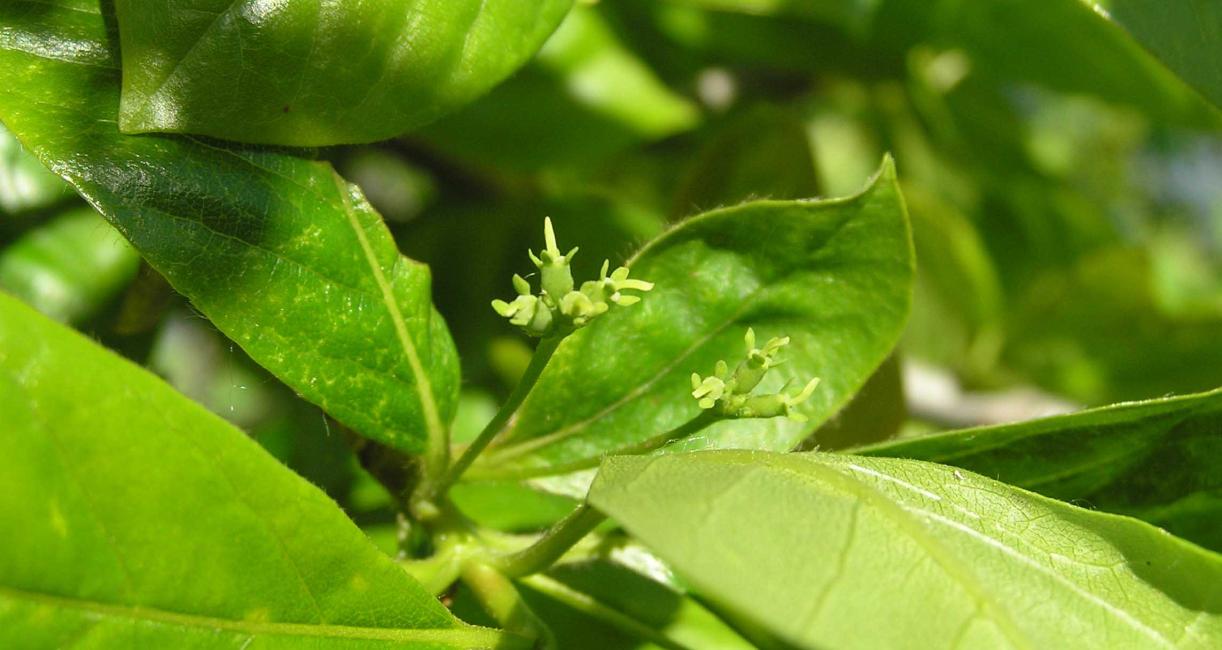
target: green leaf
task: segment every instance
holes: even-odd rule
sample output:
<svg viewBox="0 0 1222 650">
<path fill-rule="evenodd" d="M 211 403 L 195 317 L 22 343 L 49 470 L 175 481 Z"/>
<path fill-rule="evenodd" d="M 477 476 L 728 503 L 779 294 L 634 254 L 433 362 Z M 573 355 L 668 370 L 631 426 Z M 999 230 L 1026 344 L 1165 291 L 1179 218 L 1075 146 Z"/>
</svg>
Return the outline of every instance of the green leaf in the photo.
<svg viewBox="0 0 1222 650">
<path fill-rule="evenodd" d="M 802 445 L 803 450 L 815 449 L 827 451 L 884 440 L 898 433 L 907 418 L 903 379 L 900 360 L 894 353 L 875 371 L 845 407 L 810 436 Z"/>
<path fill-rule="evenodd" d="M 969 429 L 855 449 L 853 453 L 924 460 L 958 466 L 1047 496 L 1107 511 L 1138 517 L 1212 549 L 1222 551 L 1222 452 L 1222 388 L 1208 393 L 1124 404 L 1017 424 Z"/>
<path fill-rule="evenodd" d="M 741 451 L 715 451 L 690 454 L 607 458 L 590 493 L 590 500 L 656 552 L 715 609 L 755 632 L 761 645 L 791 644 L 807 648 L 954 647 L 1005 647 L 1210 648 L 1222 641 L 1222 559 L 1137 520 L 1087 511 L 952 468 L 916 461 L 819 454 L 777 454 Z"/>
<path fill-rule="evenodd" d="M 522 579 L 523 593 L 531 607 L 555 633 L 560 647 L 596 650 L 714 648 L 721 650 L 744 650 L 753 647 L 693 598 L 612 561 L 588 560 L 555 567 L 545 574 L 539 574 Z"/>
<path fill-rule="evenodd" d="M 529 171 L 545 167 L 594 163 L 632 145 L 669 136 L 694 126 L 701 116 L 691 102 L 667 88 L 634 53 L 621 44 L 596 8 L 579 6 L 573 10 L 529 66 L 485 97 L 419 133 L 428 144 L 476 163 Z"/>
<path fill-rule="evenodd" d="M 760 340 L 783 335 L 793 337 L 782 365 L 764 381 L 760 391 L 771 391 L 788 379 L 823 378 L 819 388 L 800 410 L 812 420 L 805 425 L 781 418 L 719 423 L 675 447 L 727 447 L 788 450 L 843 406 L 887 356 L 899 336 L 908 310 L 913 261 L 907 221 L 889 158 L 871 184 L 857 196 L 830 200 L 760 201 L 702 214 L 660 236 L 629 261 L 633 275 L 655 283 L 655 287 L 638 306 L 610 312 L 563 342 L 497 447 L 472 469 L 471 475 L 509 477 L 554 474 L 677 427 L 701 411 L 691 394 L 690 373 L 710 373 L 717 361 L 741 354 L 744 331 L 753 326 Z"/>
<path fill-rule="evenodd" d="M 23 149 L 17 139 L 0 123 L 0 212 L 16 214 L 30 210 L 45 207 L 71 195 L 71 190 L 63 181 L 45 167 L 33 156 Z"/>
<path fill-rule="evenodd" d="M 536 490 L 522 483 L 510 482 L 478 482 L 456 484 L 447 495 L 465 516 L 482 526 L 502 531 L 517 532 L 535 532 L 543 530 L 570 514 L 577 504 L 574 500 L 556 494 Z"/>
<path fill-rule="evenodd" d="M 1027 3 L 1014 0 L 985 0 L 964 4 L 956 0 L 915 3 L 904 0 L 892 0 L 883 4 L 875 18 L 875 43 L 905 43 L 922 42 L 946 51 L 958 51 L 965 55 L 970 70 L 1003 82 L 1029 82 L 1067 93 L 1085 93 L 1113 102 L 1135 107 L 1156 118 L 1178 123 L 1213 127 L 1219 124 L 1219 114 L 1193 91 L 1084 0 L 1052 0 L 1041 4 L 1037 12 Z"/>
<path fill-rule="evenodd" d="M 816 19 L 840 25 L 853 32 L 861 32 L 870 22 L 878 7 L 885 0 L 669 0 L 675 4 L 686 5 L 721 11 L 729 11 L 763 15 L 778 14 Z"/>
<path fill-rule="evenodd" d="M 1053 392 L 1096 405 L 1151 396 L 1207 391 L 1221 384 L 1218 370 L 1222 365 L 1222 305 L 1216 304 L 1197 313 L 1176 313 L 1162 296 L 1153 252 L 1125 246 L 1103 247 L 1084 255 L 1068 268 L 1042 269 L 1012 306 L 1006 324 L 1009 338 L 1003 355 L 1007 362 Z M 1181 248 L 1179 255 L 1186 258 L 1190 253 Z"/>
<path fill-rule="evenodd" d="M 164 318 L 145 364 L 179 392 L 240 428 L 289 468 L 337 500 L 346 509 L 351 505 L 346 498 L 352 487 L 358 463 L 345 435 L 332 431 L 326 417 L 317 407 L 302 400 L 260 368 L 230 341 L 219 334 L 210 323 L 185 310 L 176 310 Z"/>
<path fill-rule="evenodd" d="M 919 262 L 914 294 L 914 309 L 902 346 L 905 352 L 955 369 L 969 376 L 995 364 L 1002 337 L 1004 294 L 994 263 L 973 223 L 961 212 L 920 185 L 905 185 L 905 194 L 912 216 L 915 248 Z"/>
<path fill-rule="evenodd" d="M 418 584 L 373 546 L 324 494 L 283 467 L 244 434 L 173 391 L 156 377 L 39 315 L 12 298 L 0 295 L 0 411 L 6 416 L 0 446 L 0 520 L 5 550 L 0 556 L 0 646 L 50 648 L 83 643 L 95 647 L 236 647 L 241 646 L 347 648 L 474 648 L 495 645 L 498 632 L 462 626 Z"/>
<path fill-rule="evenodd" d="M 573 0 L 451 0 L 440 6 L 415 0 L 321 3 L 308 0 L 291 0 L 273 5 L 247 0 L 116 0 L 124 73 L 120 125 L 126 133 L 155 131 L 200 134 L 240 141 L 305 146 L 376 141 L 394 136 L 432 120 L 482 94 L 522 65 L 543 43 L 569 9 Z"/>
<path fill-rule="evenodd" d="M 1155 0 L 1090 0 L 1102 13 L 1125 29 L 1138 43 L 1189 84 L 1195 88 L 1216 106 L 1222 107 L 1222 5 L 1210 0 L 1181 0 L 1174 2 Z"/>
<path fill-rule="evenodd" d="M 0 253 L 0 287 L 20 298 L 46 315 L 63 322 L 78 322 L 94 314 L 132 280 L 138 268 L 139 256 L 131 246 L 92 209 L 86 207 L 71 210 L 27 234 Z"/>
<path fill-rule="evenodd" d="M 689 167 L 675 194 L 672 214 L 683 216 L 756 198 L 797 199 L 820 194 L 814 164 L 814 157 L 805 127 L 797 115 L 780 108 L 761 106 L 749 110 L 726 125 L 704 148 Z"/>
<path fill-rule="evenodd" d="M 649 6 L 660 28 L 674 40 L 708 58 L 727 58 L 734 62 L 777 69 L 805 69 L 826 75 L 828 67 L 844 68 L 859 77 L 873 77 L 880 71 L 892 75 L 915 46 L 925 46 L 962 58 L 965 71 L 983 76 L 1013 91 L 1015 83 L 1037 85 L 1067 93 L 1087 94 L 1136 108 L 1161 121 L 1217 128 L 1221 115 L 1185 82 L 1201 85 L 1218 80 L 1218 57 L 1210 55 L 1219 43 L 1217 9 L 1198 9 L 1209 0 L 1180 1 L 1174 9 L 1163 9 L 1169 3 L 1146 0 L 1047 0 L 1034 12 L 1029 3 L 1016 0 L 934 0 L 923 2 L 904 0 L 671 0 L 662 2 L 635 1 Z M 1103 16 L 1093 5 L 1104 4 L 1126 17 L 1119 21 L 1131 34 Z M 1159 28 L 1139 23 L 1152 14 L 1186 28 Z M 696 12 L 697 5 L 715 10 Z"/>
<path fill-rule="evenodd" d="M 360 433 L 408 452 L 444 451 L 444 430 L 458 395 L 458 362 L 446 327 L 430 306 L 429 269 L 400 255 L 378 214 L 328 166 L 271 150 L 227 147 L 185 137 L 123 136 L 115 125 L 120 76 L 105 18 L 88 2 L 75 7 L 23 0 L 5 5 L 17 11 L 4 19 L 7 38 L 0 40 L 0 81 L 7 90 L 0 102 L 0 117 L 36 156 L 75 186 L 181 293 L 256 360 L 297 391 Z"/>
</svg>

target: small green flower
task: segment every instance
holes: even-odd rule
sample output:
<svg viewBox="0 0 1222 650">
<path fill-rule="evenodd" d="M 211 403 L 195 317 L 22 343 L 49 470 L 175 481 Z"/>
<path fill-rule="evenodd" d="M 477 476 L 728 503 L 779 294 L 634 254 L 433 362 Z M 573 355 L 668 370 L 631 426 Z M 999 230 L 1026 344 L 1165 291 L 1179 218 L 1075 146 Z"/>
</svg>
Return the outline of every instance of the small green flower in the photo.
<svg viewBox="0 0 1222 650">
<path fill-rule="evenodd" d="M 785 416 L 797 422 L 806 421 L 806 417 L 792 408 L 808 399 L 818 384 L 818 378 L 810 380 L 800 391 L 790 392 L 791 381 L 786 383 L 777 394 L 751 395 L 769 370 L 782 362 L 777 359 L 777 353 L 790 342 L 789 337 L 772 338 L 761 348 L 756 348 L 755 332 L 749 328 L 745 337 L 748 352 L 745 359 L 739 363 L 731 376 L 728 364 L 724 361 L 718 361 L 713 374 L 702 378 L 697 372 L 691 375 L 692 394 L 702 409 L 711 410 L 725 418 L 761 418 Z"/>
<path fill-rule="evenodd" d="M 605 304 L 609 302 L 622 306 L 629 306 L 640 301 L 641 297 L 622 293 L 627 290 L 647 292 L 653 288 L 653 283 L 641 280 L 628 278 L 629 272 L 627 267 L 619 267 L 608 277 L 609 260 L 605 260 L 601 268 L 599 279 L 584 282 L 581 287 L 581 293 L 587 297 L 593 304 Z"/>
<path fill-rule="evenodd" d="M 519 275 L 515 274 L 513 278 L 513 283 L 519 294 L 512 302 L 507 303 L 501 300 L 494 300 L 491 305 L 497 313 L 509 319 L 511 324 L 518 326 L 529 332 L 546 332 L 550 331 L 553 321 L 552 311 L 545 305 L 543 300 L 531 294 L 530 284 Z"/>
<path fill-rule="evenodd" d="M 493 309 L 531 336 L 542 337 L 554 334 L 564 334 L 581 327 L 610 309 L 611 305 L 628 306 L 640 301 L 640 296 L 623 293 L 627 291 L 650 291 L 653 287 L 652 283 L 628 277 L 630 271 L 625 267 L 619 267 L 608 276 L 609 261 L 604 261 L 599 279 L 584 282 L 579 290 L 575 290 L 570 264 L 578 249 L 574 248 L 564 255 L 560 252 L 550 218 L 545 218 L 545 249 L 538 255 L 528 250 L 528 255 L 540 272 L 541 292 L 537 295 L 533 294 L 530 284 L 525 278 L 515 275 L 512 282 L 519 295 L 511 302 L 496 300 L 492 302 Z"/>
<path fill-rule="evenodd" d="M 561 254 L 558 247 L 553 227 L 550 218 L 545 218 L 545 241 L 546 247 L 537 257 L 533 251 L 528 251 L 528 255 L 541 274 L 541 285 L 543 293 L 554 301 L 559 301 L 574 289 L 574 282 L 571 271 L 570 264 L 572 259 L 579 250 L 576 246 L 566 254 Z"/>
</svg>

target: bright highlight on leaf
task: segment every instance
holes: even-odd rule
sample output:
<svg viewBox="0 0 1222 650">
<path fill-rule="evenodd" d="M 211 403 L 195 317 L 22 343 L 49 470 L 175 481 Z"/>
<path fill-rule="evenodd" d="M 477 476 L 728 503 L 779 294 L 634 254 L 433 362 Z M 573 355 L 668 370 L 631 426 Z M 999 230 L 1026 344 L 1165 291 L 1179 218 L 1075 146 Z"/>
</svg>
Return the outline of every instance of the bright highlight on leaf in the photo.
<svg viewBox="0 0 1222 650">
<path fill-rule="evenodd" d="M 315 146 L 385 140 L 431 121 L 484 93 L 526 62 L 541 46 L 569 10 L 574 0 L 447 0 L 438 3 L 407 0 L 320 2 L 313 0 L 280 0 L 273 2 L 247 0 L 119 0 L 114 3 L 124 68 L 119 124 L 126 133 L 166 132 L 198 134 L 239 141 L 298 146 Z"/>
<path fill-rule="evenodd" d="M 577 246 L 565 254 L 559 249 L 551 219 L 545 218 L 545 249 L 537 255 L 532 251 L 527 251 L 530 259 L 540 272 L 541 293 L 535 296 L 528 280 L 515 274 L 512 281 L 519 295 L 511 302 L 493 300 L 492 306 L 496 312 L 531 336 L 542 337 L 553 335 L 564 335 L 587 324 L 610 309 L 610 305 L 629 306 L 640 301 L 640 296 L 624 293 L 628 291 L 648 292 L 654 288 L 652 283 L 637 279 L 630 279 L 628 267 L 619 267 L 608 276 L 609 260 L 604 261 L 598 279 L 584 282 L 576 291 L 570 265 L 578 250 Z"/>
</svg>

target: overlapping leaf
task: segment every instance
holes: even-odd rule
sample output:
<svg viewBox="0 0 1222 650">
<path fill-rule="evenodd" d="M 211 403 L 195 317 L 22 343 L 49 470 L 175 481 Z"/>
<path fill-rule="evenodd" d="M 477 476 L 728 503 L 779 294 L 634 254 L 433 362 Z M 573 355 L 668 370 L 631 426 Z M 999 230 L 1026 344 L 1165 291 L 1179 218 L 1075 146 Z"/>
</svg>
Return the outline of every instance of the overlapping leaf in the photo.
<svg viewBox="0 0 1222 650">
<path fill-rule="evenodd" d="M 153 647 L 482 648 L 514 643 L 494 631 L 462 625 L 392 561 L 380 553 L 322 492 L 286 469 L 240 431 L 182 397 L 152 375 L 41 316 L 13 298 L 0 294 L 0 517 L 0 645 L 7 648 L 98 647 Z"/>
<path fill-rule="evenodd" d="M 1142 518 L 1207 547 L 1222 551 L 1222 395 L 1222 389 L 1210 393 L 1124 404 L 1029 422 L 957 431 L 860 448 L 853 453 L 924 460 L 953 465 L 1058 499 Z"/>
<path fill-rule="evenodd" d="M 1133 519 L 1083 510 L 960 470 L 917 461 L 820 454 L 778 454 L 738 451 L 608 458 L 590 492 L 590 500 L 661 556 L 714 608 L 753 632 L 761 646 L 856 648 L 903 647 L 1007 647 L 1213 648 L 1222 640 L 1222 558 Z"/>
<path fill-rule="evenodd" d="M 458 389 L 457 356 L 444 324 L 431 308 L 429 269 L 400 255 L 378 215 L 326 165 L 271 150 L 227 147 L 186 137 L 122 136 L 116 124 L 120 77 L 114 39 L 102 11 L 105 3 L 84 1 L 52 3 L 18 0 L 1 8 L 6 38 L 0 39 L 0 81 L 6 90 L 0 101 L 0 118 L 38 158 L 77 188 L 179 290 L 252 357 L 306 397 L 363 434 L 409 452 L 440 451 Z"/>
</svg>

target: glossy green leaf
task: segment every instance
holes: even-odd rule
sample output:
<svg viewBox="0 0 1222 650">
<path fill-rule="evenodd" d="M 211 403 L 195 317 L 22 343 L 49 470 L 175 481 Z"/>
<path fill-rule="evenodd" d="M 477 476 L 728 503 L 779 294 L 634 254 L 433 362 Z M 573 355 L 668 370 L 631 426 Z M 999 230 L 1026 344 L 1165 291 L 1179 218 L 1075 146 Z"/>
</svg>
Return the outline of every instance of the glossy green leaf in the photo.
<svg viewBox="0 0 1222 650">
<path fill-rule="evenodd" d="M 287 470 L 238 430 L 179 395 L 154 376 L 39 315 L 14 299 L 0 294 L 0 411 L 5 415 L 0 442 L 0 602 L 0 645 L 12 648 L 48 648 L 82 644 L 89 647 L 162 647 L 473 648 L 495 646 L 499 633 L 461 625 L 417 583 L 373 547 L 324 494 Z"/>
<path fill-rule="evenodd" d="M 696 106 L 664 85 L 634 53 L 621 44 L 596 8 L 578 6 L 572 11 L 531 64 L 513 78 L 473 104 L 421 131 L 420 136 L 431 146 L 475 163 L 528 171 L 546 167 L 591 164 L 632 145 L 665 137 L 692 128 L 700 118 Z"/>
<path fill-rule="evenodd" d="M 37 159 L 26 151 L 12 134 L 0 123 L 0 213 L 17 214 L 28 210 L 46 207 L 72 194 L 68 185 L 40 163 Z"/>
<path fill-rule="evenodd" d="M 1163 0 L 1090 0 L 1106 16 L 1121 26 L 1143 47 L 1217 106 L 1222 107 L 1222 5 L 1212 0 L 1181 0 L 1170 2 Z"/>
<path fill-rule="evenodd" d="M 573 0 L 371 0 L 327 4 L 305 0 L 271 3 L 248 0 L 116 0 L 124 70 L 120 125 L 125 132 L 169 132 L 201 134 L 240 141 L 305 146 L 374 141 L 391 137 L 432 120 L 483 93 L 523 64 L 543 43 L 569 9 Z"/>
<path fill-rule="evenodd" d="M 606 459 L 589 499 L 673 566 L 699 596 L 755 634 L 760 645 L 850 648 L 914 647 L 1021 648 L 1062 647 L 1154 648 L 1213 648 L 1222 640 L 1222 558 L 1133 519 L 1087 511 L 953 468 L 916 461 L 821 454 L 780 454 L 740 451 L 712 451 L 699 453 Z"/>
<path fill-rule="evenodd" d="M 908 310 L 913 261 L 907 220 L 890 159 L 863 193 L 843 199 L 755 202 L 698 215 L 654 240 L 628 262 L 634 275 L 656 283 L 639 305 L 608 313 L 563 342 L 496 449 L 472 469 L 472 476 L 517 476 L 551 474 L 671 430 L 701 412 L 691 395 L 690 374 L 711 372 L 718 360 L 741 356 L 744 331 L 753 326 L 761 340 L 783 335 L 793 337 L 783 364 L 767 377 L 761 391 L 775 390 L 787 379 L 822 378 L 821 384 L 801 410 L 812 421 L 804 424 L 782 418 L 718 423 L 675 447 L 727 447 L 788 450 L 845 404 L 885 358 L 899 337 Z"/>
<path fill-rule="evenodd" d="M 857 449 L 853 453 L 925 460 L 958 466 L 1048 496 L 1096 509 L 1136 516 L 1205 546 L 1222 551 L 1222 423 L 1222 388 L 1209 393 L 1117 405 L 1029 422 L 956 431 Z"/>
<path fill-rule="evenodd" d="M 445 324 L 431 309 L 429 269 L 400 255 L 379 216 L 329 166 L 270 150 L 226 147 L 185 137 L 123 136 L 115 125 L 120 76 L 106 20 L 90 2 L 55 4 L 23 0 L 6 4 L 4 29 L 10 37 L 0 40 L 0 82 L 7 90 L 0 102 L 0 117 L 35 155 L 70 182 L 131 241 L 147 260 L 228 336 L 292 388 L 362 434 L 409 452 L 440 451 L 458 392 L 458 363 Z"/>
<path fill-rule="evenodd" d="M 78 322 L 94 314 L 120 291 L 136 274 L 140 258 L 132 247 L 91 208 L 85 207 L 69 211 L 50 222 L 30 232 L 0 252 L 0 287 L 18 297 L 48 316 L 63 322 Z"/>
</svg>

